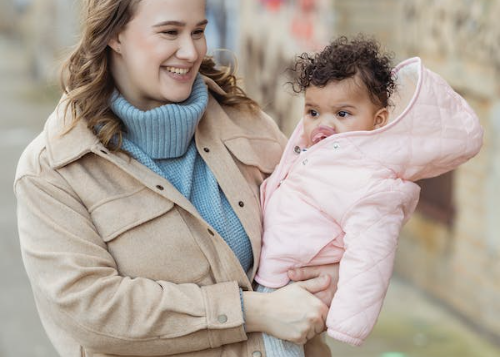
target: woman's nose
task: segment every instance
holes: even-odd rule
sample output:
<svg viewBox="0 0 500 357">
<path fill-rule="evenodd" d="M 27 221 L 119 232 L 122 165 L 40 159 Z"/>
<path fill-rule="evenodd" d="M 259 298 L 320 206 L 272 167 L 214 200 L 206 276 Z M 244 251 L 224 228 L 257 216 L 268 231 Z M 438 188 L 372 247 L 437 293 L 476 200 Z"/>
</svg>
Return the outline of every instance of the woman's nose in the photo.
<svg viewBox="0 0 500 357">
<path fill-rule="evenodd" d="M 186 60 L 190 62 L 195 62 L 198 58 L 198 54 L 196 46 L 192 38 L 191 37 L 183 39 L 180 43 L 179 46 L 177 53 L 178 58 Z"/>
</svg>

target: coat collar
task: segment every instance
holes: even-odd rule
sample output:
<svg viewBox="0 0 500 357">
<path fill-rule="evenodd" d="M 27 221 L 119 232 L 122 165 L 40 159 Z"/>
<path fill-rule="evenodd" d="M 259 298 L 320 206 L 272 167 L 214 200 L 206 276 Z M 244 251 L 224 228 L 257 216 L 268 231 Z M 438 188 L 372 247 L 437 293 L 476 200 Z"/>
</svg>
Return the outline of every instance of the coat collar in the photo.
<svg viewBox="0 0 500 357">
<path fill-rule="evenodd" d="M 49 162 L 50 166 L 56 170 L 82 157 L 93 150 L 91 149 L 97 146 L 104 148 L 92 131 L 87 126 L 85 122 L 80 119 L 73 128 L 69 130 L 72 119 L 72 114 L 70 109 L 66 110 L 68 106 L 64 95 L 55 110 L 50 116 L 45 125 L 44 132 L 45 132 Z"/>
<path fill-rule="evenodd" d="M 55 169 L 61 168 L 91 152 L 102 150 L 106 150 L 92 130 L 88 128 L 85 121 L 79 120 L 70 131 L 73 115 L 67 105 L 67 97 L 63 96 L 60 101 L 55 110 L 50 116 L 45 125 L 44 131 L 45 131 L 48 154 L 50 166 Z M 210 91 L 223 95 L 226 93 L 210 78 L 203 76 L 204 81 Z M 234 130 L 238 131 L 237 126 L 231 126 L 222 138 L 235 135 Z M 215 102 L 214 98 L 210 95 L 210 101 Z"/>
</svg>

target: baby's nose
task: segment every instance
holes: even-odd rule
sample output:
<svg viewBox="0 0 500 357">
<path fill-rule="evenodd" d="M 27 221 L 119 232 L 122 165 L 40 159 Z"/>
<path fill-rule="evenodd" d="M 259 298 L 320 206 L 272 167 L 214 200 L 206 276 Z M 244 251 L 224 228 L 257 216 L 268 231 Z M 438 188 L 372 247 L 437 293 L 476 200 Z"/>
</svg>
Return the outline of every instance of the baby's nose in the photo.
<svg viewBox="0 0 500 357">
<path fill-rule="evenodd" d="M 334 127 L 336 123 L 336 117 L 333 115 L 323 115 L 322 118 L 321 125 L 330 126 L 330 127 Z"/>
</svg>

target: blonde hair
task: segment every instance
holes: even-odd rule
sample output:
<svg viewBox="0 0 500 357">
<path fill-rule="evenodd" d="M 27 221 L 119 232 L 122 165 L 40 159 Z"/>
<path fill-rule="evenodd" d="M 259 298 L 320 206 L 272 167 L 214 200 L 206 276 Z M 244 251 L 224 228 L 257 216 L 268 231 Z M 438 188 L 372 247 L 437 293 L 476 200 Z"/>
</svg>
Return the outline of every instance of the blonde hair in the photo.
<svg viewBox="0 0 500 357">
<path fill-rule="evenodd" d="M 124 28 L 131 18 L 140 0 L 88 0 L 84 2 L 83 12 L 83 26 L 81 39 L 62 67 L 60 80 L 63 91 L 66 95 L 67 108 L 72 114 L 72 121 L 67 130 L 71 130 L 79 120 L 85 120 L 89 128 L 95 132 L 100 141 L 111 150 L 120 150 L 123 129 L 121 120 L 110 110 L 110 99 L 116 87 L 109 67 L 110 61 L 110 51 L 108 44 L 111 39 Z M 211 93 L 221 105 L 238 106 L 254 111 L 259 109 L 258 104 L 247 96 L 237 83 L 233 68 L 228 67 L 219 69 L 213 59 L 207 56 L 203 61 L 200 68 L 200 73 L 212 79 L 224 90 L 226 94 Z M 96 126 L 100 131 L 95 131 Z"/>
</svg>

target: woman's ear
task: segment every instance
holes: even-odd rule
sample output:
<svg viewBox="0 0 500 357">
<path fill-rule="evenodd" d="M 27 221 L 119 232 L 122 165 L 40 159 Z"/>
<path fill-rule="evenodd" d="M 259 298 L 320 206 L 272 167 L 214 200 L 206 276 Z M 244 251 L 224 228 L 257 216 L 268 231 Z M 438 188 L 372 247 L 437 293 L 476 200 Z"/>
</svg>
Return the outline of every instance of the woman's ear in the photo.
<svg viewBox="0 0 500 357">
<path fill-rule="evenodd" d="M 382 127 L 386 125 L 388 121 L 389 113 L 388 109 L 386 108 L 381 108 L 381 109 L 377 111 L 374 117 L 374 129 L 377 129 Z"/>
<path fill-rule="evenodd" d="M 117 34 L 113 36 L 108 43 L 108 45 L 111 49 L 117 53 L 121 53 L 121 45 L 120 41 L 119 34 Z"/>
</svg>

